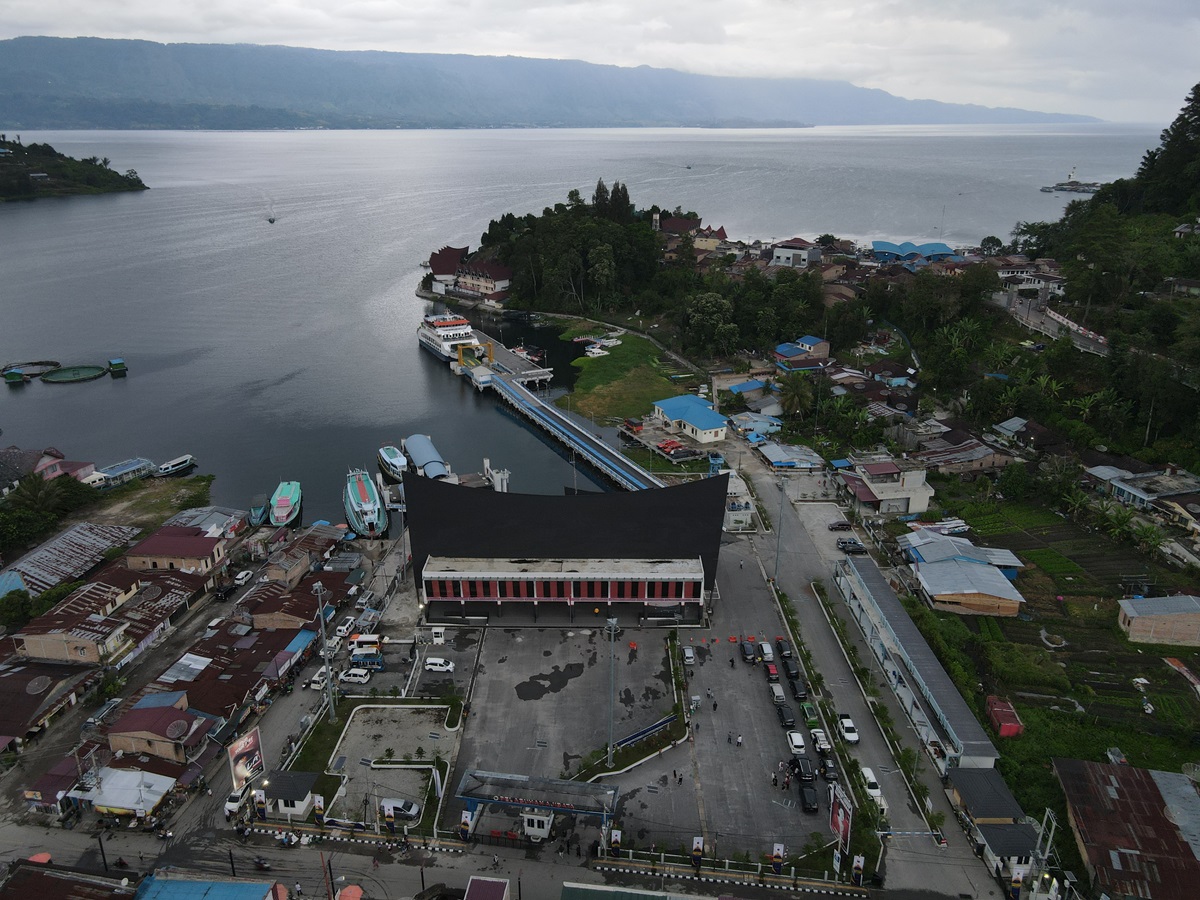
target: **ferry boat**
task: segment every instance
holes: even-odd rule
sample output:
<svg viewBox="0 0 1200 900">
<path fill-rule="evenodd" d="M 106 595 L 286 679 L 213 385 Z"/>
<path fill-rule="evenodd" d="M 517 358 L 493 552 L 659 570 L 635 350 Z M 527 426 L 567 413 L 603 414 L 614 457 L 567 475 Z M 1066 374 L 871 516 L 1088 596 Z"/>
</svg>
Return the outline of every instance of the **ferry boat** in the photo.
<svg viewBox="0 0 1200 900">
<path fill-rule="evenodd" d="M 369 538 L 380 537 L 388 529 L 388 518 L 377 488 L 363 469 L 350 469 L 343 495 L 345 509 L 350 527 L 360 535 Z"/>
<path fill-rule="evenodd" d="M 263 525 L 266 521 L 269 507 L 268 502 L 268 497 L 264 494 L 259 494 L 254 497 L 251 504 L 249 512 L 248 519 L 250 526 L 255 527 Z"/>
<path fill-rule="evenodd" d="M 396 447 L 392 445 L 387 445 L 380 448 L 378 452 L 379 463 L 385 474 L 396 480 L 402 480 L 407 466 L 407 460 L 403 453 Z"/>
<path fill-rule="evenodd" d="M 271 525 L 278 527 L 289 525 L 296 519 L 300 511 L 302 499 L 301 487 L 299 482 L 291 481 L 285 481 L 280 483 L 272 497 L 269 512 L 269 520 Z"/>
<path fill-rule="evenodd" d="M 444 362 L 457 359 L 459 346 L 478 347 L 479 343 L 471 323 L 463 316 L 451 313 L 426 315 L 418 329 L 418 339 L 420 344 Z"/>
<path fill-rule="evenodd" d="M 189 453 L 162 464 L 158 466 L 154 473 L 155 478 L 169 477 L 183 473 L 195 467 L 198 463 L 195 457 Z"/>
</svg>

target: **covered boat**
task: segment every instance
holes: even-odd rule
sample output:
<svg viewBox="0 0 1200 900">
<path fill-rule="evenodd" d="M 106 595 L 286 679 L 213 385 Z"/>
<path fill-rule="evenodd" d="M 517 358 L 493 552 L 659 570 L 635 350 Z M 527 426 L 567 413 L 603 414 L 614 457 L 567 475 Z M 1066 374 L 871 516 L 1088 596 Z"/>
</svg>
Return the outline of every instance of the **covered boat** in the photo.
<svg viewBox="0 0 1200 900">
<path fill-rule="evenodd" d="M 292 481 L 281 482 L 272 496 L 269 513 L 269 521 L 274 526 L 285 526 L 291 524 L 299 515 L 302 498 L 300 482 Z"/>
<path fill-rule="evenodd" d="M 262 525 L 266 522 L 269 508 L 268 499 L 265 494 L 259 494 L 254 497 L 250 507 L 248 519 L 249 523 L 252 527 L 257 527 Z"/>
<path fill-rule="evenodd" d="M 380 465 L 385 474 L 394 479 L 401 480 L 407 467 L 407 459 L 400 449 L 392 445 L 387 445 L 380 448 L 378 452 L 378 457 Z"/>
<path fill-rule="evenodd" d="M 344 505 L 350 527 L 361 536 L 375 538 L 382 536 L 388 528 L 388 518 L 377 488 L 363 469 L 351 469 L 348 475 L 344 492 Z"/>
</svg>

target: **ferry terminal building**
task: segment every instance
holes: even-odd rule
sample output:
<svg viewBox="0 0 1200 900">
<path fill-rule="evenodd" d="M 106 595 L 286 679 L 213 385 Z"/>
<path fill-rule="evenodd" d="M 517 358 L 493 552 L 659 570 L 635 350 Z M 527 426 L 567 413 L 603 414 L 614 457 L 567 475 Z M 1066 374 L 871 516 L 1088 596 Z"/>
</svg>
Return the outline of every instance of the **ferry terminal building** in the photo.
<svg viewBox="0 0 1200 900">
<path fill-rule="evenodd" d="M 477 490 L 426 478 L 406 479 L 405 487 L 413 566 L 426 622 L 433 624 L 540 624 L 602 623 L 610 616 L 627 625 L 699 625 L 714 595 L 728 478 L 727 474 L 669 487 L 643 491 L 562 495 L 528 495 Z"/>
</svg>

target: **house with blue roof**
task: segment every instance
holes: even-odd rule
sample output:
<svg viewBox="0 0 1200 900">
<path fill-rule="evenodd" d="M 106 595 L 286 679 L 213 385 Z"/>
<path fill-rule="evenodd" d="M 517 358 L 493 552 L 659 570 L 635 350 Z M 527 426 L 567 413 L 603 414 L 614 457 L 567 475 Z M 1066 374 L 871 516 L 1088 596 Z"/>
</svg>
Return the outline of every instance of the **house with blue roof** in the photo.
<svg viewBox="0 0 1200 900">
<path fill-rule="evenodd" d="M 711 402 L 692 394 L 683 395 L 654 402 L 651 418 L 670 431 L 687 435 L 699 443 L 712 443 L 726 438 L 727 418 L 714 410 Z"/>
<path fill-rule="evenodd" d="M 785 372 L 802 371 L 820 368 L 829 360 L 830 346 L 828 341 L 812 335 L 807 335 L 791 342 L 786 342 L 776 346 L 773 353 L 777 368 Z"/>
<path fill-rule="evenodd" d="M 907 241 L 899 244 L 888 241 L 872 241 L 872 250 L 877 261 L 881 263 L 902 263 L 923 260 L 929 262 L 962 261 L 962 257 L 956 254 L 952 248 L 941 242 L 931 242 L 916 244 Z"/>
</svg>

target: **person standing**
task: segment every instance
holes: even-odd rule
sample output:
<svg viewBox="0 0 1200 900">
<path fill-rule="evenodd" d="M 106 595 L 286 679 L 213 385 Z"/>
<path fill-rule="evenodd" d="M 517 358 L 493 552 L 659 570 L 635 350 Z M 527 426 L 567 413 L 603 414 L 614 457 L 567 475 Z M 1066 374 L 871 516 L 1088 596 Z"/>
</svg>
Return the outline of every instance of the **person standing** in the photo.
<svg viewBox="0 0 1200 900">
<path fill-rule="evenodd" d="M 728 731 L 728 737 L 727 742 L 730 744 L 734 743 L 733 742 L 733 738 L 732 731 Z"/>
<path fill-rule="evenodd" d="M 743 737 L 740 733 L 737 738 L 736 746 L 739 748 L 742 746 L 743 741 Z"/>
<path fill-rule="evenodd" d="M 298 882 L 296 882 L 294 888 L 294 892 L 297 897 L 303 896 L 303 890 L 301 884 Z"/>
</svg>

